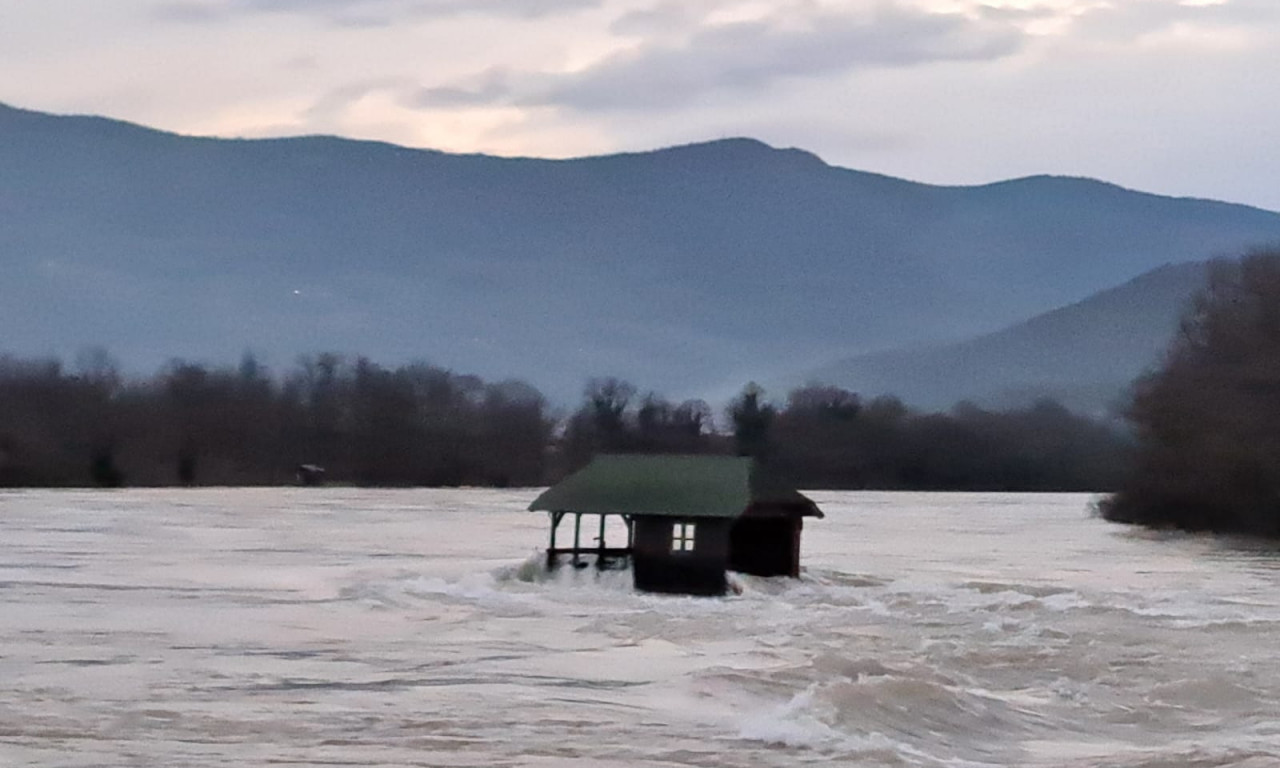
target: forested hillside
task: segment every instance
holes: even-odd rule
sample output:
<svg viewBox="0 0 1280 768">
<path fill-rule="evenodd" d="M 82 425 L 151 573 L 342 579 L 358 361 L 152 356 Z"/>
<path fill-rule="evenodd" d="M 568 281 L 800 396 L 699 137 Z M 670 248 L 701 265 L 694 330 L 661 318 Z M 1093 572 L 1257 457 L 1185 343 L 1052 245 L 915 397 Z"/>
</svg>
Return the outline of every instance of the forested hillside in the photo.
<svg viewBox="0 0 1280 768">
<path fill-rule="evenodd" d="M 970 337 L 1072 303 L 1165 263 L 1191 261 L 1280 239 L 1280 215 L 1243 206 L 1145 194 L 1086 179 L 1035 177 L 975 187 L 933 186 L 830 166 L 811 153 L 734 139 L 640 153 L 559 161 L 460 155 L 324 137 L 252 141 L 184 137 L 99 118 L 54 116 L 0 106 L 0 328 L 0 350 L 23 356 L 73 356 L 86 346 L 106 346 L 132 371 L 152 370 L 174 353 L 195 360 L 232 360 L 249 348 L 278 368 L 325 349 L 399 364 L 418 359 L 496 379 L 523 375 L 558 403 L 572 402 L 585 378 L 605 372 L 685 395 L 728 395 L 746 379 L 769 380 L 860 352 Z"/>
</svg>

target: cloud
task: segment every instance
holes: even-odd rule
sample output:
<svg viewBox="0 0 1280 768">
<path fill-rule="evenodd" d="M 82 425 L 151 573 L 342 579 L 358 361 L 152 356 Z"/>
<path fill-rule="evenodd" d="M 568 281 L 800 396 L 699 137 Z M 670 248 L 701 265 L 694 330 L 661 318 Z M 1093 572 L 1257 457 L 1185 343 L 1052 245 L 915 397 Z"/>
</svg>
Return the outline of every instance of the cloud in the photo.
<svg viewBox="0 0 1280 768">
<path fill-rule="evenodd" d="M 409 106 L 423 108 L 443 108 L 481 106 L 507 103 L 514 99 L 511 82 L 520 77 L 504 69 L 492 69 L 470 78 L 467 82 L 440 86 L 419 88 L 406 99 Z"/>
<path fill-rule="evenodd" d="M 375 78 L 341 85 L 328 91 L 305 110 L 303 117 L 308 125 L 319 126 L 331 126 L 339 123 L 351 107 L 372 94 L 383 92 L 394 92 L 405 88 L 407 84 L 403 78 Z"/>
<path fill-rule="evenodd" d="M 1237 39 L 1227 34 L 1264 26 L 1280 15 L 1272 0 L 1124 0 L 1112 2 L 1061 0 L 1004 4 L 975 0 L 954 0 L 947 11 L 931 10 L 906 0 L 835 6 L 813 2 L 775 2 L 766 14 L 742 19 L 732 14 L 745 6 L 723 0 L 695 4 L 673 0 L 662 0 L 647 6 L 629 8 L 615 18 L 608 30 L 618 38 L 615 51 L 582 68 L 557 72 L 494 67 L 469 77 L 420 89 L 404 98 L 405 103 L 418 108 L 441 109 L 490 106 L 553 107 L 585 112 L 681 109 L 710 97 L 764 94 L 778 84 L 801 81 L 835 81 L 852 72 L 874 69 L 901 69 L 937 63 L 998 60 L 1016 55 L 1039 43 L 1048 29 L 1063 37 L 1126 46 L 1158 40 L 1171 29 L 1187 40 Z"/>
<path fill-rule="evenodd" d="M 179 2 L 166 2 L 152 8 L 151 16 L 157 20 L 164 21 L 187 23 L 203 23 L 221 20 L 225 10 L 214 4 L 207 3 L 181 1 Z"/>
<path fill-rule="evenodd" d="M 651 41 L 609 56 L 583 69 L 566 73 L 486 72 L 470 80 L 420 90 L 412 100 L 422 107 L 504 103 L 520 106 L 556 106 L 581 110 L 670 109 L 690 104 L 711 93 L 763 91 L 778 80 L 837 76 L 860 69 L 909 67 L 933 62 L 1000 59 L 1020 50 L 1026 34 L 1009 19 L 954 13 L 936 13 L 911 8 L 882 5 L 870 14 L 811 13 L 798 19 L 774 17 L 704 25 L 677 42 Z M 616 26 L 629 31 L 673 28 L 677 12 L 660 8 L 645 16 L 627 15 Z"/>
<path fill-rule="evenodd" d="M 714 6 L 686 2 L 682 0 L 668 0 L 651 6 L 626 12 L 614 20 L 609 29 L 616 34 L 650 36 L 683 31 L 704 21 L 707 11 L 712 10 Z"/>
<path fill-rule="evenodd" d="M 270 13 L 315 16 L 346 26 L 388 26 L 402 19 L 480 15 L 499 16 L 531 19 L 599 5 L 602 0 L 520 0 L 513 2 L 506 0 L 167 0 L 153 7 L 152 16 L 160 20 L 193 23 L 218 22 L 245 15 Z"/>
</svg>

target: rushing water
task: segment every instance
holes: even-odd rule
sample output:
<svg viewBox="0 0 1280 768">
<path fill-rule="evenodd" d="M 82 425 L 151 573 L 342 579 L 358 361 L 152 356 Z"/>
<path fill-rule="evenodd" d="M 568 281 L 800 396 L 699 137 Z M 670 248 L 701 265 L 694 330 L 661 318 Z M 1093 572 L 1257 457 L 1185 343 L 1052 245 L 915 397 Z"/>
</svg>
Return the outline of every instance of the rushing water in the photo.
<svg viewBox="0 0 1280 768">
<path fill-rule="evenodd" d="M 548 578 L 536 554 L 546 535 L 546 518 L 522 511 L 533 491 L 231 490 L 0 493 L 0 766 L 788 766 L 1100 766 L 1269 768 L 1280 764 L 1280 558 L 1266 548 L 1232 540 L 1148 533 L 1112 526 L 1091 516 L 1087 495 L 814 493 L 828 518 L 806 524 L 802 580 L 734 577 L 742 593 L 719 600 L 634 594 L 627 573 L 563 570 Z"/>
</svg>

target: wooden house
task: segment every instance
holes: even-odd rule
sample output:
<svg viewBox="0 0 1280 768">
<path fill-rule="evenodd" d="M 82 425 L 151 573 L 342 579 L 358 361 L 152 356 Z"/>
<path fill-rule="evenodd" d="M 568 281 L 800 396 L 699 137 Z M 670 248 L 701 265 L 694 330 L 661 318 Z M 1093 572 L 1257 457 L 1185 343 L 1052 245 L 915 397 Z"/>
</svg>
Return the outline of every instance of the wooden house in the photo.
<svg viewBox="0 0 1280 768">
<path fill-rule="evenodd" d="M 551 533 L 547 556 L 548 568 L 556 568 L 565 558 L 580 568 L 592 562 L 598 567 L 630 561 L 636 588 L 649 591 L 703 595 L 724 594 L 727 570 L 766 576 L 799 576 L 802 518 L 824 516 L 814 503 L 750 458 L 700 455 L 604 455 L 538 496 L 528 509 L 550 513 Z M 620 519 L 626 526 L 625 546 L 606 544 L 606 526 L 609 519 Z M 598 517 L 595 540 L 583 546 L 583 516 Z M 572 545 L 558 545 L 558 528 L 570 516 L 573 521 Z"/>
</svg>

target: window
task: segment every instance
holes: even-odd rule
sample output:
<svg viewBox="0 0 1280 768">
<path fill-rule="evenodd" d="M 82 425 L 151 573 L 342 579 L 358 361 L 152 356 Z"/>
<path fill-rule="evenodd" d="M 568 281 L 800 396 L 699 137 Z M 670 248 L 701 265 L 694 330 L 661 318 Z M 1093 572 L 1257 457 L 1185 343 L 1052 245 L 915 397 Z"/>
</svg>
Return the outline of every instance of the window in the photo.
<svg viewBox="0 0 1280 768">
<path fill-rule="evenodd" d="M 673 525 L 672 538 L 672 552 L 692 552 L 695 547 L 696 523 L 677 523 Z"/>
</svg>

